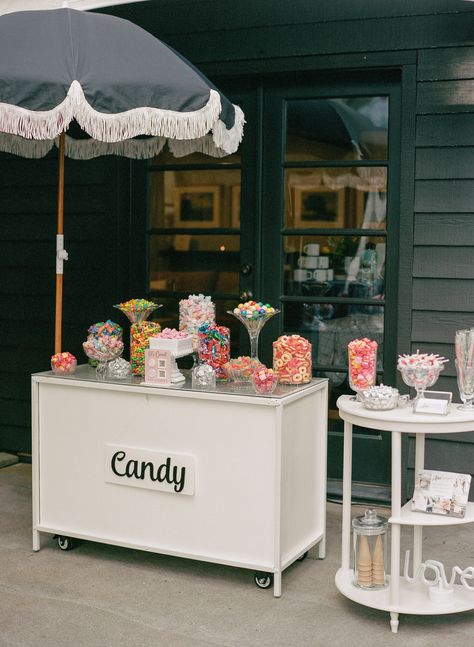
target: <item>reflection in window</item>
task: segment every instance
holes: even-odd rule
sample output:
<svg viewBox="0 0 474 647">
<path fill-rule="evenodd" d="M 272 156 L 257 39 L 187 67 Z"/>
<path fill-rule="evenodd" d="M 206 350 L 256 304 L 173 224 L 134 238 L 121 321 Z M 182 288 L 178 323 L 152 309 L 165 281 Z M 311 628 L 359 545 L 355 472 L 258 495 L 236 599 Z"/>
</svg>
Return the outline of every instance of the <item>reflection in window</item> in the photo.
<svg viewBox="0 0 474 647">
<path fill-rule="evenodd" d="M 386 237 L 365 236 L 286 236 L 284 240 L 285 261 L 284 268 L 284 276 L 285 294 L 291 296 L 332 297 L 374 299 L 382 300 L 384 296 Z"/>
<path fill-rule="evenodd" d="M 239 286 L 239 265 L 240 235 L 190 235 L 186 234 L 172 235 L 160 235 L 150 237 L 150 290 L 154 292 L 201 293 L 216 295 L 225 295 L 238 294 Z"/>
<path fill-rule="evenodd" d="M 286 161 L 325 160 L 387 160 L 388 128 L 388 97 L 368 97 L 334 98 L 303 100 L 291 100 L 287 102 L 287 128 Z"/>
<path fill-rule="evenodd" d="M 353 228 L 384 229 L 386 220 L 387 169 L 383 167 L 348 167 L 305 169 L 286 169 L 285 174 L 285 227 L 290 228 Z"/>
<path fill-rule="evenodd" d="M 240 228 L 240 170 L 223 168 L 218 170 L 183 170 L 153 171 L 149 173 L 150 189 L 150 226 L 156 228 L 194 228 L 225 227 Z"/>
</svg>

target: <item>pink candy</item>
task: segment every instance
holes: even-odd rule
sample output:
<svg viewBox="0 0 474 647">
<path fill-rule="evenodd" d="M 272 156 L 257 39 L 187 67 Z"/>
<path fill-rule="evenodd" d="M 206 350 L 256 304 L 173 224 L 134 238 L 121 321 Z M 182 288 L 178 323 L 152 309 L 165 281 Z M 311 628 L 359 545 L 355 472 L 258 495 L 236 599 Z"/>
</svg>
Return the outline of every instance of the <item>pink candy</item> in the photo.
<svg viewBox="0 0 474 647">
<path fill-rule="evenodd" d="M 348 344 L 348 353 L 349 381 L 351 389 L 358 391 L 366 389 L 374 385 L 376 380 L 376 374 L 377 342 L 364 337 L 363 339 L 355 339 Z"/>
<path fill-rule="evenodd" d="M 173 328 L 166 328 L 156 336 L 165 339 L 172 339 L 183 338 L 188 337 L 188 333 L 184 331 L 179 331 Z"/>
<path fill-rule="evenodd" d="M 260 394 L 269 394 L 273 392 L 277 384 L 278 380 L 278 376 L 273 370 L 268 368 L 262 364 L 254 372 L 252 377 L 252 381 L 255 391 Z"/>
<path fill-rule="evenodd" d="M 69 374 L 74 373 L 77 365 L 77 360 L 75 356 L 68 352 L 63 352 L 55 354 L 51 357 L 51 366 L 54 373 L 59 374 Z"/>
</svg>

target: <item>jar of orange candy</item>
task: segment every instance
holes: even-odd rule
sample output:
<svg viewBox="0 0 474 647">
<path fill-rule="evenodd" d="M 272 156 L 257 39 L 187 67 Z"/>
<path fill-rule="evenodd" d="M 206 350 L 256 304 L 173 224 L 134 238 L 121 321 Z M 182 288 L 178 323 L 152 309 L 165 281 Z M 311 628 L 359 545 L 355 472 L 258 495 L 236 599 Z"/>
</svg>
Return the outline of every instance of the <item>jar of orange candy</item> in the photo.
<svg viewBox="0 0 474 647">
<path fill-rule="evenodd" d="M 304 384 L 310 382 L 312 377 L 312 347 L 310 342 L 306 339 L 298 335 L 282 335 L 273 344 L 273 368 L 278 376 L 278 382 L 282 384 Z"/>
</svg>

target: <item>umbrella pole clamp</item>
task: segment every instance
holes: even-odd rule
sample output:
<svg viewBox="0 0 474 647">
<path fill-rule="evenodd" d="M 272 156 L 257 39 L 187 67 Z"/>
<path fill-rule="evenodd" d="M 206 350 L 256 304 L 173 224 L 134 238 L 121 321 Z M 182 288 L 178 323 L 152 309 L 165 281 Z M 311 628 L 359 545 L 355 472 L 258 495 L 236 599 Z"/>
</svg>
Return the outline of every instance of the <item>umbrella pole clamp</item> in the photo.
<svg viewBox="0 0 474 647">
<path fill-rule="evenodd" d="M 56 274 L 63 274 L 63 263 L 68 260 L 68 252 L 64 248 L 64 235 L 58 234 L 56 237 Z"/>
</svg>

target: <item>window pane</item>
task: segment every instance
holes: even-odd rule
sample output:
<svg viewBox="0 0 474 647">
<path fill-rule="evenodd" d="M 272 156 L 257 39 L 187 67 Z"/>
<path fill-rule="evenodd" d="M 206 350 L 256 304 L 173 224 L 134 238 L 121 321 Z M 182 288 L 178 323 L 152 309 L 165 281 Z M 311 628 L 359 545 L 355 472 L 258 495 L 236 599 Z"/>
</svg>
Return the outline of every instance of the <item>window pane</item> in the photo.
<svg viewBox="0 0 474 647">
<path fill-rule="evenodd" d="M 388 97 L 373 96 L 371 97 L 337 98 L 304 100 L 291 100 L 287 102 L 287 124 L 286 161 L 348 160 L 361 159 L 387 159 L 388 127 Z"/>
<path fill-rule="evenodd" d="M 286 169 L 285 174 L 285 228 L 355 228 L 386 229 L 386 207 L 387 169 L 383 167 L 339 167 L 334 168 L 300 169 Z"/>
<path fill-rule="evenodd" d="M 149 173 L 150 188 L 149 193 L 149 204 L 150 226 L 157 228 L 193 227 L 198 228 L 221 227 L 240 227 L 240 170 L 223 168 L 216 170 L 189 170 L 155 171 Z"/>
<path fill-rule="evenodd" d="M 150 290 L 154 292 L 163 292 L 191 293 L 202 293 L 210 295 L 234 295 L 238 300 L 239 288 L 239 274 L 240 236 L 236 235 L 155 235 L 150 237 Z"/>
<path fill-rule="evenodd" d="M 347 382 L 347 345 L 352 339 L 367 337 L 378 342 L 377 369 L 382 371 L 383 345 L 383 332 L 384 316 L 382 307 L 373 308 L 376 312 L 368 313 L 360 310 L 360 306 L 308 303 L 285 303 L 283 312 L 284 318 L 284 330 L 288 333 L 299 334 L 305 337 L 312 343 L 313 359 L 314 368 L 320 369 L 318 374 L 328 378 L 333 386 L 339 386 Z"/>
<path fill-rule="evenodd" d="M 381 236 L 284 236 L 284 293 L 288 296 L 334 297 L 372 299 L 384 299 L 384 289 L 386 238 Z M 361 309 L 368 306 L 356 306 Z"/>
</svg>

